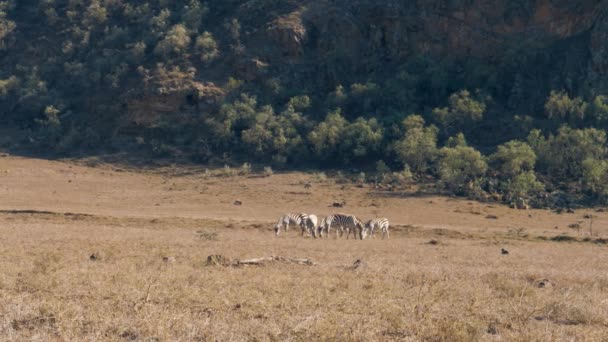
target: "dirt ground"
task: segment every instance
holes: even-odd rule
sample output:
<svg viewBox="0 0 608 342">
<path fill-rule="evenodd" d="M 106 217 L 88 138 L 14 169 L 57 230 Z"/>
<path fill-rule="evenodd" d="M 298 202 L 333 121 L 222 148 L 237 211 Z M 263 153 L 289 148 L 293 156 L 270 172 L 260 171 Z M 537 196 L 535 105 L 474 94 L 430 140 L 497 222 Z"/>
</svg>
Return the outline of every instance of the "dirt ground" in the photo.
<svg viewBox="0 0 608 342">
<path fill-rule="evenodd" d="M 595 208 L 560 214 L 544 210 L 513 210 L 504 206 L 436 196 L 417 196 L 412 192 L 394 192 L 337 183 L 317 173 L 278 173 L 265 178 L 258 174 L 228 175 L 231 171 L 178 167 L 142 169 L 99 163 L 93 160 L 52 161 L 5 156 L 0 158 L 0 336 L 8 340 L 203 340 L 297 340 L 510 341 L 553 340 L 608 341 L 608 244 L 608 214 Z M 295 229 L 275 239 L 271 228 L 282 213 L 302 211 L 322 216 L 339 211 L 354 214 L 363 219 L 380 216 L 391 219 L 391 240 L 314 239 L 300 236 Z M 259 266 L 237 266 L 236 260 L 271 256 L 310 258 L 314 266 L 275 262 Z M 207 265 L 209 255 L 221 255 L 233 261 L 230 265 Z M 343 208 L 331 208 L 332 202 L 347 202 Z"/>
</svg>

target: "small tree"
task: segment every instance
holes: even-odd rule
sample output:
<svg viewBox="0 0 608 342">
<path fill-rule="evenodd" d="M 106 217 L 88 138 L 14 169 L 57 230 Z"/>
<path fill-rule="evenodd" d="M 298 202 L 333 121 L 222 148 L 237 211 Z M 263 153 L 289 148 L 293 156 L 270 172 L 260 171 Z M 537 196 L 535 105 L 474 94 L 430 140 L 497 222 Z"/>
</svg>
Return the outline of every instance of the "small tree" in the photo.
<svg viewBox="0 0 608 342">
<path fill-rule="evenodd" d="M 538 169 L 543 171 L 554 178 L 563 179 L 576 179 L 582 177 L 582 164 L 584 160 L 591 158 L 591 159 L 602 160 L 606 155 L 606 143 L 607 139 L 605 131 L 593 128 L 581 129 L 573 129 L 567 126 L 562 126 L 556 135 L 550 135 L 546 138 L 537 130 L 532 131 L 528 138 L 528 142 L 538 157 Z"/>
<path fill-rule="evenodd" d="M 603 95 L 599 95 L 594 98 L 594 100 L 588 108 L 589 116 L 597 123 L 605 123 L 608 119 L 608 96 Z"/>
<path fill-rule="evenodd" d="M 608 161 L 604 160 L 598 160 L 593 158 L 589 158 L 584 160 L 582 165 L 583 169 L 583 174 L 582 181 L 584 190 L 588 192 L 597 198 L 604 200 L 608 197 Z"/>
<path fill-rule="evenodd" d="M 536 160 L 536 154 L 528 144 L 524 142 L 514 140 L 499 146 L 496 152 L 490 157 L 490 161 L 502 177 L 512 178 L 522 173 L 523 172 L 532 171 L 534 168 Z"/>
<path fill-rule="evenodd" d="M 219 55 L 218 45 L 214 38 L 212 34 L 206 31 L 196 39 L 195 46 L 196 51 L 200 54 L 200 58 L 202 62 L 208 63 L 216 59 Z"/>
<path fill-rule="evenodd" d="M 161 55 L 167 57 L 173 55 L 180 56 L 188 47 L 190 45 L 191 39 L 185 26 L 180 24 L 174 26 L 168 31 L 164 37 L 156 46 L 154 50 L 156 54 Z"/>
<path fill-rule="evenodd" d="M 435 108 L 433 111 L 434 116 L 443 129 L 444 134 L 449 135 L 453 132 L 469 130 L 472 124 L 481 120 L 486 109 L 486 104 L 473 98 L 468 90 L 462 90 L 449 96 L 449 107 L 439 108 Z"/>
<path fill-rule="evenodd" d="M 332 112 L 328 113 L 324 121 L 319 124 L 316 129 L 311 132 L 308 136 L 308 140 L 312 145 L 313 152 L 321 159 L 329 159 L 336 156 L 338 151 L 339 146 L 343 138 L 344 131 L 348 124 L 346 120 L 342 115 L 339 109 Z"/>
<path fill-rule="evenodd" d="M 507 180 L 504 189 L 508 201 L 511 201 L 520 199 L 527 200 L 537 192 L 541 191 L 544 187 L 537 179 L 535 173 L 532 171 L 526 171 L 518 174 Z"/>
<path fill-rule="evenodd" d="M 404 137 L 395 143 L 394 148 L 398 158 L 404 165 L 409 165 L 416 173 L 424 173 L 435 159 L 437 154 L 437 128 L 434 126 L 426 126 L 423 118 L 418 115 L 411 115 L 402 122 L 405 129 Z"/>
<path fill-rule="evenodd" d="M 545 104 L 545 112 L 548 118 L 560 120 L 567 120 L 572 123 L 583 120 L 584 119 L 588 104 L 579 97 L 571 99 L 565 91 L 556 92 L 552 90 Z"/>
<path fill-rule="evenodd" d="M 453 148 L 459 146 L 468 146 L 466 139 L 463 133 L 459 133 L 455 136 L 449 137 L 446 143 L 446 147 L 451 147 Z"/>
<path fill-rule="evenodd" d="M 487 164 L 480 152 L 471 147 L 465 146 L 458 146 L 453 148 L 445 147 L 439 151 L 438 168 L 439 177 L 443 186 L 447 189 L 457 194 L 463 194 L 470 195 L 479 190 L 479 181 L 484 176 L 487 169 Z"/>
</svg>

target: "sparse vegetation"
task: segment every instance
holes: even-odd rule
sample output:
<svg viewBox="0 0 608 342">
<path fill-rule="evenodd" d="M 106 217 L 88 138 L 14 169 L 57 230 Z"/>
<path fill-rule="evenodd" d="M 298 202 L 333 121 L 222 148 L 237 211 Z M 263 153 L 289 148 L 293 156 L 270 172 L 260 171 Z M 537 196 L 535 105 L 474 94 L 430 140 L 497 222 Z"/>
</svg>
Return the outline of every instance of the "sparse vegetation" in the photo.
<svg viewBox="0 0 608 342">
<path fill-rule="evenodd" d="M 317 174 L 282 172 L 268 178 L 239 176 L 242 166 L 208 171 L 214 176 L 202 177 L 196 170 L 172 166 L 158 170 L 119 169 L 101 162 L 92 167 L 66 162 L 4 156 L 3 168 L 20 171 L 1 174 L 9 187 L 3 206 L 16 209 L 0 211 L 0 285 L 1 335 L 9 340 L 52 339 L 87 340 L 102 337 L 108 340 L 205 340 L 292 339 L 399 340 L 403 339 L 451 341 L 488 340 L 602 339 L 608 332 L 608 322 L 601 303 L 608 289 L 607 266 L 596 257 L 606 249 L 606 213 L 582 209 L 573 221 L 593 218 L 597 223 L 592 235 L 568 237 L 569 228 L 547 229 L 567 217 L 548 211 L 523 212 L 467 200 L 414 195 L 405 199 L 386 192 L 334 183 Z M 275 239 L 272 229 L 277 215 L 295 207 L 310 213 L 326 214 L 346 210 L 368 217 L 391 217 L 391 240 L 370 239 L 356 242 L 332 238 L 325 240 L 300 237 L 296 228 Z M 342 197 L 349 203 L 344 207 L 328 207 L 333 200 L 342 205 Z M 57 201 L 53 190 L 60 190 L 65 201 Z M 30 209 L 24 205 L 47 208 L 47 212 Z M 243 206 L 233 206 L 236 193 Z M 301 191 L 312 180 L 312 190 Z M 232 178 L 216 178 L 224 172 Z M 501 219 L 488 221 L 489 214 Z M 370 193 L 376 206 L 370 207 Z M 440 221 L 442 228 L 431 228 Z"/>
</svg>

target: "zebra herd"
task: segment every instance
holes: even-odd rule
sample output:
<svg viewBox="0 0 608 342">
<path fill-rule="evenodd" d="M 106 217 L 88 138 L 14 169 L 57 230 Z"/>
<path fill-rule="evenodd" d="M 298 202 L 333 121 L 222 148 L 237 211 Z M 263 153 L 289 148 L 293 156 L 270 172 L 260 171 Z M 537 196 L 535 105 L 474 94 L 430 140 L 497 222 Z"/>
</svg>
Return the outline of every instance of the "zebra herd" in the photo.
<svg viewBox="0 0 608 342">
<path fill-rule="evenodd" d="M 276 237 L 279 235 L 282 229 L 288 231 L 290 223 L 301 227 L 302 237 L 306 232 L 316 238 L 318 234 L 319 238 L 328 237 L 332 228 L 336 231 L 336 238 L 341 237 L 346 232 L 346 238 L 349 239 L 351 232 L 356 240 L 357 236 L 363 241 L 367 236 L 374 237 L 375 231 L 382 231 L 382 238 L 389 238 L 389 221 L 385 218 L 375 218 L 363 223 L 356 217 L 352 215 L 342 214 L 335 214 L 327 216 L 319 221 L 317 216 L 313 214 L 298 213 L 300 214 L 289 213 L 280 217 L 274 228 Z"/>
</svg>

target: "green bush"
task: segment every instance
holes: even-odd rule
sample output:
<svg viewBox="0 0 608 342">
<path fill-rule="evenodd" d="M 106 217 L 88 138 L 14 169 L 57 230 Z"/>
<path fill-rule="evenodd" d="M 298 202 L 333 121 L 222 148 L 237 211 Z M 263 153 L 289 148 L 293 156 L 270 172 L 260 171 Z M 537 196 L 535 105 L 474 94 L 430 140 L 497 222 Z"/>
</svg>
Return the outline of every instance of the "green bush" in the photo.
<svg viewBox="0 0 608 342">
<path fill-rule="evenodd" d="M 409 165 L 415 172 L 420 173 L 426 172 L 436 158 L 437 152 L 437 136 L 438 132 L 436 126 L 425 126 L 425 121 L 420 115 L 411 115 L 402 122 L 405 129 L 404 136 L 394 144 L 394 149 L 399 161 L 405 165 Z"/>
<path fill-rule="evenodd" d="M 486 104 L 482 101 L 477 100 L 472 97 L 470 92 L 466 90 L 462 90 L 453 94 L 449 98 L 449 107 L 437 108 L 433 110 L 434 117 L 441 126 L 446 136 L 452 134 L 453 132 L 464 131 L 471 129 L 472 124 L 483 119 L 483 116 L 486 110 Z"/>
<path fill-rule="evenodd" d="M 219 52 L 218 45 L 214 38 L 212 34 L 206 31 L 196 39 L 195 48 L 200 55 L 201 61 L 208 63 L 214 60 L 219 56 Z"/>
<path fill-rule="evenodd" d="M 605 131 L 596 128 L 578 129 L 574 129 L 567 126 L 562 126 L 555 135 L 551 133 L 547 138 L 542 134 L 540 130 L 533 130 L 528 137 L 528 142 L 538 157 L 537 162 L 537 169 L 558 180 L 575 179 L 581 179 L 583 171 L 582 164 L 584 160 L 588 159 L 603 160 L 606 156 L 606 149 L 605 145 L 607 140 Z"/>
<path fill-rule="evenodd" d="M 536 155 L 532 148 L 527 143 L 514 140 L 499 146 L 497 150 L 490 158 L 491 163 L 502 177 L 512 178 L 522 173 L 534 170 L 534 168 L 536 161 Z"/>
<path fill-rule="evenodd" d="M 586 191 L 597 198 L 604 200 L 608 199 L 608 160 L 600 160 L 589 158 L 584 160 L 582 164 L 583 172 L 582 181 L 585 192 Z"/>
<path fill-rule="evenodd" d="M 441 183 L 445 188 L 457 194 L 472 195 L 479 191 L 480 184 L 479 184 L 487 169 L 487 164 L 480 152 L 471 147 L 465 146 L 458 146 L 453 148 L 447 147 L 442 148 L 439 152 L 438 167 L 438 172 Z"/>
<path fill-rule="evenodd" d="M 587 109 L 588 104 L 579 97 L 573 98 L 573 99 L 568 96 L 565 91 L 555 92 L 557 91 L 551 91 L 550 95 L 547 100 L 544 107 L 547 117 L 551 119 L 556 119 L 560 121 L 567 121 L 571 123 L 583 120 Z"/>
<path fill-rule="evenodd" d="M 154 50 L 156 54 L 166 57 L 172 57 L 181 56 L 187 49 L 191 41 L 191 39 L 185 26 L 180 24 L 174 26 L 167 32 L 162 40 L 158 42 Z"/>
<path fill-rule="evenodd" d="M 514 176 L 506 181 L 503 190 L 505 193 L 507 201 L 512 201 L 520 199 L 526 200 L 532 197 L 539 192 L 543 190 L 544 186 L 537 180 L 536 176 L 533 171 L 526 171 L 521 173 Z"/>
</svg>

